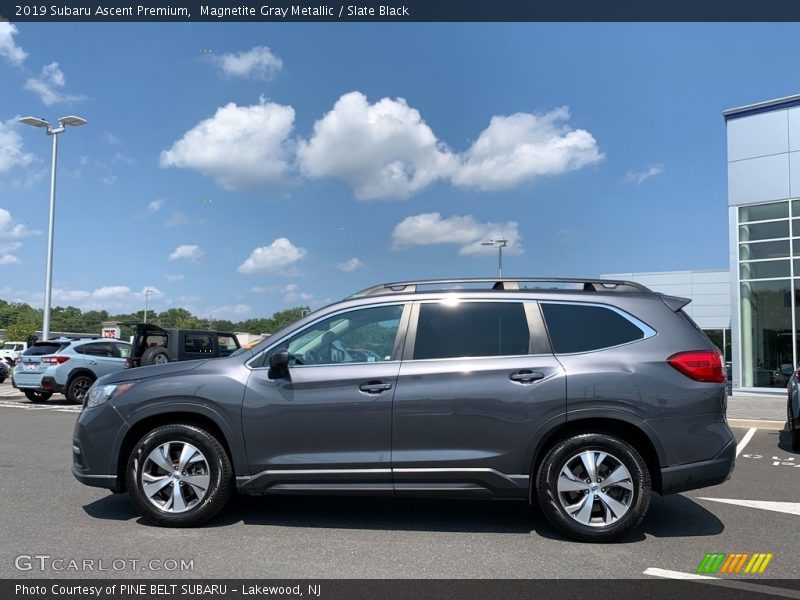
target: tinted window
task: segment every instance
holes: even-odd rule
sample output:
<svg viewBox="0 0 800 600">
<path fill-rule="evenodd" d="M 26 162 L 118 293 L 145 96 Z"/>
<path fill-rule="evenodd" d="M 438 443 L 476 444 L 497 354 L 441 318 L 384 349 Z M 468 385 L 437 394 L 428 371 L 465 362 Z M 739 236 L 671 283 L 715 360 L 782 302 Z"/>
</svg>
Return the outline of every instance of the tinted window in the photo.
<svg viewBox="0 0 800 600">
<path fill-rule="evenodd" d="M 130 356 L 131 346 L 127 344 L 119 343 L 113 343 L 112 346 L 114 348 L 115 352 L 114 356 L 117 357 L 126 358 Z"/>
<path fill-rule="evenodd" d="M 110 343 L 92 343 L 74 347 L 75 352 L 87 355 L 101 357 L 113 357 L 115 354 Z"/>
<path fill-rule="evenodd" d="M 30 347 L 23 353 L 27 356 L 40 356 L 53 354 L 69 346 L 70 342 L 61 343 L 55 342 L 39 342 Z"/>
<path fill-rule="evenodd" d="M 555 353 L 566 353 L 583 352 L 620 345 L 644 338 L 644 332 L 626 318 L 612 310 L 603 307 L 573 304 L 557 304 L 541 303 L 542 308 L 553 348 Z"/>
<path fill-rule="evenodd" d="M 239 348 L 238 344 L 236 339 L 232 336 L 222 335 L 218 335 L 218 343 L 220 356 L 227 356 Z"/>
<path fill-rule="evenodd" d="M 195 333 L 186 333 L 184 339 L 184 351 L 188 353 L 199 353 L 210 354 L 214 352 L 213 343 L 213 337 L 211 334 Z"/>
<path fill-rule="evenodd" d="M 427 303 L 420 305 L 420 310 L 413 359 L 432 359 L 458 357 L 520 355 L 529 354 L 529 330 L 523 304 L 500 302 L 483 303 L 479 302 L 464 302 L 456 304 L 436 303 Z"/>
</svg>

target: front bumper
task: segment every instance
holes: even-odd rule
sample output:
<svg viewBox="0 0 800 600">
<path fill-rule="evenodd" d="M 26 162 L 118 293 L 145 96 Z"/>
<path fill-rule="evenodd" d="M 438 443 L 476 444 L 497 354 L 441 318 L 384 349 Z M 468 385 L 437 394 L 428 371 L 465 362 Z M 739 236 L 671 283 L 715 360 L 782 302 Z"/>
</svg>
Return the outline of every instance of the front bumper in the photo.
<svg viewBox="0 0 800 600">
<path fill-rule="evenodd" d="M 661 495 L 670 494 L 717 485 L 723 483 L 729 479 L 734 469 L 736 452 L 735 439 L 731 439 L 716 456 L 708 460 L 670 467 L 661 469 Z"/>
<path fill-rule="evenodd" d="M 72 474 L 82 483 L 89 486 L 120 490 L 123 484 L 118 475 L 118 443 L 128 430 L 127 423 L 109 402 L 98 407 L 83 410 L 75 424 L 73 434 L 72 454 L 73 458 Z"/>
</svg>

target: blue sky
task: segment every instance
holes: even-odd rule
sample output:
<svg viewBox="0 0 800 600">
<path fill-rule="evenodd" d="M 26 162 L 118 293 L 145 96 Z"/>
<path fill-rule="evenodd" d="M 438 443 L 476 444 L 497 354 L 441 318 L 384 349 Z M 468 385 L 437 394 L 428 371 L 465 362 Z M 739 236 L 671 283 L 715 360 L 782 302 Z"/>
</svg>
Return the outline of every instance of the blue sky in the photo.
<svg viewBox="0 0 800 600">
<path fill-rule="evenodd" d="M 727 267 L 725 130 L 722 109 L 800 92 L 796 24 L 24 24 L 0 27 L 0 297 L 42 305 L 49 192 L 49 141 L 42 131 L 15 124 L 15 118 L 32 114 L 52 121 L 75 113 L 90 123 L 60 136 L 53 304 L 126 311 L 143 308 L 143 289 L 151 287 L 150 307 L 183 306 L 199 315 L 238 320 L 306 303 L 316 306 L 378 282 L 405 278 L 495 275 L 497 253 L 478 242 L 504 235 L 514 242 L 505 257 L 505 274 L 525 276 L 595 276 L 602 273 Z"/>
</svg>

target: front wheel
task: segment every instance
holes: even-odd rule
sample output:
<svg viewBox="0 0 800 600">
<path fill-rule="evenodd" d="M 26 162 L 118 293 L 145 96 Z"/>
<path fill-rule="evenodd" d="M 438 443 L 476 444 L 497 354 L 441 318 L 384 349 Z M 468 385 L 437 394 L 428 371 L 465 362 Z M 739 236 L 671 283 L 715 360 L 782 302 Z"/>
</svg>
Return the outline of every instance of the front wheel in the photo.
<svg viewBox="0 0 800 600">
<path fill-rule="evenodd" d="M 536 493 L 539 504 L 549 522 L 564 535 L 580 541 L 603 542 L 615 540 L 640 523 L 649 508 L 651 485 L 650 475 L 645 462 L 633 447 L 615 436 L 601 433 L 585 433 L 561 440 L 547 454 L 541 463 L 536 481 Z"/>
<path fill-rule="evenodd" d="M 135 504 L 148 519 L 158 525 L 173 527 L 189 527 L 198 525 L 212 518 L 225 506 L 231 494 L 233 486 L 233 472 L 228 455 L 220 443 L 213 435 L 198 427 L 184 424 L 174 424 L 156 428 L 144 436 L 134 448 L 127 466 L 127 489 Z"/>
<path fill-rule="evenodd" d="M 25 390 L 24 393 L 28 400 L 34 403 L 38 403 L 45 402 L 52 396 L 52 393 L 35 390 Z"/>
</svg>

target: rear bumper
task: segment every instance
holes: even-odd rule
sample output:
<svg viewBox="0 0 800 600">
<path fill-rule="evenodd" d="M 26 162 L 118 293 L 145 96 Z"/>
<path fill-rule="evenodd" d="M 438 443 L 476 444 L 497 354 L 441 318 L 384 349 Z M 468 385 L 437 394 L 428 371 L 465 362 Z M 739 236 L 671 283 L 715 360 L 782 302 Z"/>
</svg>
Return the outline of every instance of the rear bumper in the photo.
<svg viewBox="0 0 800 600">
<path fill-rule="evenodd" d="M 58 384 L 53 377 L 46 376 L 42 378 L 41 383 L 41 389 L 42 389 L 48 392 L 57 393 L 63 393 L 65 386 Z"/>
<path fill-rule="evenodd" d="M 104 488 L 117 491 L 119 488 L 116 475 L 90 475 L 81 472 L 77 466 L 73 466 L 71 470 L 72 473 L 78 481 L 88 486 Z"/>
<path fill-rule="evenodd" d="M 717 485 L 729 480 L 734 468 L 736 452 L 735 440 L 731 439 L 716 456 L 708 460 L 670 467 L 661 469 L 661 494 L 663 495 L 675 493 Z"/>
</svg>

